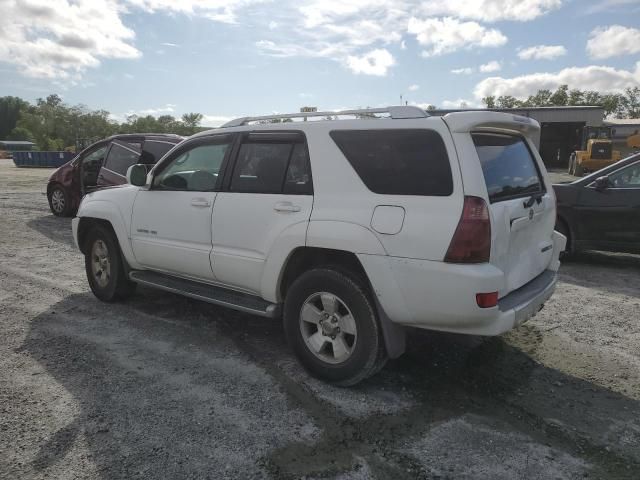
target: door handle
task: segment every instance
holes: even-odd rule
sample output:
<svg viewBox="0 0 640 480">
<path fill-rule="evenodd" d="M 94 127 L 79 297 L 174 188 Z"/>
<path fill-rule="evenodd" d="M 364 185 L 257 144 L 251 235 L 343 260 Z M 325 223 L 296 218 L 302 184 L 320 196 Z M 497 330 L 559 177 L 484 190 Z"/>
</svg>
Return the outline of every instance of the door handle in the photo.
<svg viewBox="0 0 640 480">
<path fill-rule="evenodd" d="M 210 201 L 204 198 L 193 198 L 191 201 L 191 206 L 198 207 L 208 207 L 211 205 Z"/>
<path fill-rule="evenodd" d="M 275 211 L 282 212 L 298 212 L 301 210 L 300 206 L 294 205 L 290 202 L 280 202 L 275 204 L 274 209 Z"/>
</svg>

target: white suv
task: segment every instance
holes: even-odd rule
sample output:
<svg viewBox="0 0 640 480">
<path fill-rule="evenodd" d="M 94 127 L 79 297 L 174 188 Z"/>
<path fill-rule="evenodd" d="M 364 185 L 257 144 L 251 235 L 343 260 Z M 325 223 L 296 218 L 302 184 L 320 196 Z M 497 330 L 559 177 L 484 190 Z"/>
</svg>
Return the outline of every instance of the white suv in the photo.
<svg viewBox="0 0 640 480">
<path fill-rule="evenodd" d="M 402 355 L 405 345 L 405 326 L 478 335 L 499 335 L 532 317 L 553 293 L 565 238 L 554 230 L 556 211 L 554 193 L 534 143 L 541 129 L 533 119 L 486 111 L 453 113 L 436 118 L 415 107 L 391 107 L 384 109 L 244 118 L 190 137 L 171 150 L 147 173 L 144 165 L 131 166 L 127 174 L 130 185 L 86 194 L 73 224 L 74 239 L 85 256 L 87 277 L 93 293 L 104 302 L 126 298 L 138 283 L 266 317 L 283 317 L 285 334 L 301 363 L 314 375 L 339 385 L 352 385 L 381 369 L 387 358 Z M 308 117 L 329 115 L 333 120 L 306 121 Z"/>
</svg>

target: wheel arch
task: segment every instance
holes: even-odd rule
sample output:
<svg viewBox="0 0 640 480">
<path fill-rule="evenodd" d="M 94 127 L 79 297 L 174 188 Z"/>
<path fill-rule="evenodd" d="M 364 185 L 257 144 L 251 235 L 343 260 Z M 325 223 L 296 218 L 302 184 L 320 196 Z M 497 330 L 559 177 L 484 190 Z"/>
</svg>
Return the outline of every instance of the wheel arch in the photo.
<svg viewBox="0 0 640 480">
<path fill-rule="evenodd" d="M 396 358 L 403 354 L 406 348 L 406 338 L 405 329 L 392 322 L 380 304 L 372 284 L 369 279 L 365 269 L 357 255 L 351 251 L 318 247 L 303 246 L 293 250 L 284 264 L 278 283 L 278 299 L 284 300 L 287 290 L 299 275 L 313 268 L 328 267 L 350 274 L 362 281 L 375 305 L 378 314 L 378 318 L 382 332 L 386 351 L 389 358 Z"/>
<path fill-rule="evenodd" d="M 78 224 L 77 242 L 80 249 L 83 254 L 87 255 L 86 246 L 87 238 L 91 228 L 97 225 L 101 225 L 111 231 L 117 239 L 117 235 L 110 221 L 104 219 L 91 217 L 81 217 Z"/>
<path fill-rule="evenodd" d="M 77 243 L 81 250 L 85 250 L 82 242 L 86 239 L 87 228 L 98 223 L 108 226 L 114 234 L 117 240 L 120 250 L 125 261 L 133 268 L 141 268 L 135 260 L 129 239 L 128 226 L 123 217 L 117 205 L 109 201 L 101 200 L 95 200 L 88 202 L 83 202 L 78 213 L 79 220 L 77 238 Z"/>
</svg>

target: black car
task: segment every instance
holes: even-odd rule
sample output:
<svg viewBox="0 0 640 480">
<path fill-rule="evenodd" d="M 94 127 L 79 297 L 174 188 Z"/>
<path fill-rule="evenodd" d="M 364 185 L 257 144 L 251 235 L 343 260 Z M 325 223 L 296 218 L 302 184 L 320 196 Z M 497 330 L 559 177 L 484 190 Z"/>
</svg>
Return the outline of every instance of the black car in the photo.
<svg viewBox="0 0 640 480">
<path fill-rule="evenodd" d="M 58 216 L 71 216 L 75 214 L 83 195 L 97 188 L 126 184 L 126 172 L 128 167 L 136 163 L 141 163 L 151 165 L 156 163 L 161 157 L 178 143 L 182 141 L 183 137 L 170 134 L 119 134 L 107 138 L 91 145 L 79 153 L 76 157 L 53 172 L 49 178 L 47 188 L 47 196 L 51 211 Z"/>
<path fill-rule="evenodd" d="M 640 154 L 635 154 L 612 165 L 571 183 L 553 185 L 557 199 L 557 218 L 556 229 L 568 237 L 567 252 L 572 253 L 588 249 L 635 253 L 640 253 Z"/>
</svg>

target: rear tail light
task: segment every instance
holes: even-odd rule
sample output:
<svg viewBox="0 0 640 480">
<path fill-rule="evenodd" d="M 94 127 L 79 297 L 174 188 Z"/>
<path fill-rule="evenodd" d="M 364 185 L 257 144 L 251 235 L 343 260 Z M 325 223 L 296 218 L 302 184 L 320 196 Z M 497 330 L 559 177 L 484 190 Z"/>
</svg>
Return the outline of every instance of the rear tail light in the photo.
<svg viewBox="0 0 640 480">
<path fill-rule="evenodd" d="M 488 262 L 490 257 L 491 241 L 491 229 L 488 208 L 486 202 L 482 198 L 470 196 L 465 196 L 462 215 L 445 257 L 445 262 L 452 263 L 481 263 Z"/>
<path fill-rule="evenodd" d="M 498 292 L 493 292 L 489 293 L 480 293 L 476 294 L 476 299 L 477 305 L 481 308 L 488 308 L 495 307 L 498 302 Z"/>
</svg>

